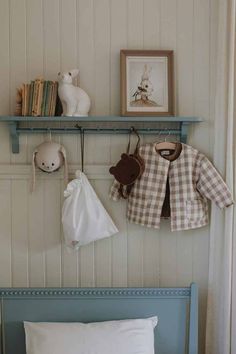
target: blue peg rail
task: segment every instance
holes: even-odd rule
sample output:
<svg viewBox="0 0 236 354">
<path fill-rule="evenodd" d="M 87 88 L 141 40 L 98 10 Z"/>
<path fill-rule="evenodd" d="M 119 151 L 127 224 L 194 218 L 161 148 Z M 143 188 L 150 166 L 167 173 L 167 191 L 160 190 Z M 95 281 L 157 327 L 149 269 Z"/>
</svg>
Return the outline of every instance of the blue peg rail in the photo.
<svg viewBox="0 0 236 354">
<path fill-rule="evenodd" d="M 171 135 L 175 135 L 179 136 L 181 142 L 186 143 L 187 139 L 189 124 L 196 123 L 203 121 L 198 117 L 134 117 L 112 116 L 100 116 L 78 117 L 33 117 L 11 116 L 0 116 L 0 122 L 7 122 L 9 125 L 9 129 L 13 153 L 19 153 L 19 134 L 30 134 L 45 133 L 49 132 L 57 134 L 76 134 L 80 132 L 77 126 L 81 126 L 81 128 L 85 133 L 98 134 L 127 134 L 130 130 L 131 126 L 134 126 L 140 134 L 150 134 Z M 169 123 L 173 124 L 177 122 L 178 128 L 174 128 L 163 126 L 165 123 L 169 125 Z M 60 123 L 60 126 L 55 127 L 55 123 Z M 22 123 L 27 123 L 27 126 L 22 126 Z M 44 124 L 48 123 L 46 127 Z M 42 124 L 38 126 L 38 123 Z M 161 127 L 157 126 L 161 124 Z"/>
</svg>

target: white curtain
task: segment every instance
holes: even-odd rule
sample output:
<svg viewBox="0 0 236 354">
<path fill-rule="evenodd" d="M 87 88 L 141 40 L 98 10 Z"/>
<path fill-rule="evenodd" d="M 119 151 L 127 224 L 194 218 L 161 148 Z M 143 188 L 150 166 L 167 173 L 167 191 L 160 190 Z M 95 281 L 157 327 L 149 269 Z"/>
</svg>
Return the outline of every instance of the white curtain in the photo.
<svg viewBox="0 0 236 354">
<path fill-rule="evenodd" d="M 206 347 L 206 354 L 236 354 L 236 238 L 236 216 L 235 207 L 229 207 L 224 214 L 214 206 L 212 207 L 210 241 L 209 264 L 209 278 L 207 320 Z M 214 163 L 225 177 L 226 181 L 234 195 L 235 200 L 236 178 L 236 118 L 235 114 L 236 92 L 235 76 L 236 66 L 236 59 L 235 46 L 236 30 L 235 26 L 236 16 L 236 0 L 219 0 L 219 18 L 216 72 L 215 118 L 215 128 Z"/>
</svg>

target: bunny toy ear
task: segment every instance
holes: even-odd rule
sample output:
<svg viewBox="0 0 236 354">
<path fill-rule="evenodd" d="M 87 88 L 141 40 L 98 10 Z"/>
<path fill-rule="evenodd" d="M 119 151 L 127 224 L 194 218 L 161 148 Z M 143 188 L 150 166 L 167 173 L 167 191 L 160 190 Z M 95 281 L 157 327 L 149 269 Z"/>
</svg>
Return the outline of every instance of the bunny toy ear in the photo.
<svg viewBox="0 0 236 354">
<path fill-rule="evenodd" d="M 145 64 L 144 67 L 142 78 L 142 80 L 148 80 L 149 78 L 150 69 L 149 71 L 148 68 L 147 64 Z"/>
<path fill-rule="evenodd" d="M 68 167 L 67 160 L 66 151 L 64 147 L 65 146 L 61 146 L 60 151 L 62 153 L 64 160 L 64 177 L 65 185 L 69 184 L 68 183 Z"/>
<path fill-rule="evenodd" d="M 74 78 L 78 76 L 79 72 L 79 70 L 77 69 L 74 69 L 70 70 L 70 71 L 72 78 Z"/>
<path fill-rule="evenodd" d="M 35 158 L 38 151 L 36 149 L 33 153 L 32 158 L 32 175 L 31 190 L 31 194 L 35 189 Z"/>
</svg>

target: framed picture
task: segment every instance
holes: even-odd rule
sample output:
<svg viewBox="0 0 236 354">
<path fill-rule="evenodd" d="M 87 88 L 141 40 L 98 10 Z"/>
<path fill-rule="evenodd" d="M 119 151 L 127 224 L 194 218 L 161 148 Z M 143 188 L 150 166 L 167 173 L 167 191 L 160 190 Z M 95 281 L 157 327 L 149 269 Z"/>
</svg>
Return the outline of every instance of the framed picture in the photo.
<svg viewBox="0 0 236 354">
<path fill-rule="evenodd" d="M 121 114 L 124 116 L 168 116 L 173 115 L 173 51 L 169 50 L 121 50 L 120 54 L 121 76 Z"/>
</svg>

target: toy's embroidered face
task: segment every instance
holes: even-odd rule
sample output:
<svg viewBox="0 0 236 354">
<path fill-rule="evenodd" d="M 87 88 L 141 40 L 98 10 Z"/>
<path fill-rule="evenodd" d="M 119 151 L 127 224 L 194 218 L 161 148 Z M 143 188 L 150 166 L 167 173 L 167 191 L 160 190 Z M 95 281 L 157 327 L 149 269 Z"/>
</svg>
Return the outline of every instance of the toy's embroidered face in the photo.
<svg viewBox="0 0 236 354">
<path fill-rule="evenodd" d="M 46 142 L 38 146 L 37 151 L 35 155 L 35 162 L 37 167 L 46 172 L 50 173 L 55 171 L 59 169 L 63 164 L 63 158 L 62 154 L 60 150 L 60 145 L 56 143 L 50 142 Z"/>
<path fill-rule="evenodd" d="M 140 173 L 140 165 L 135 158 L 131 157 L 130 156 L 126 154 L 122 154 L 121 156 L 121 160 L 118 162 L 116 166 L 112 166 L 109 171 L 115 178 L 118 182 L 124 185 L 129 185 L 135 182 L 135 180 L 139 177 Z"/>
<path fill-rule="evenodd" d="M 53 172 L 59 169 L 62 164 L 62 157 L 60 152 L 57 157 L 52 160 L 43 157 L 38 154 L 36 156 L 36 163 L 38 167 L 42 170 L 46 172 Z"/>
</svg>

